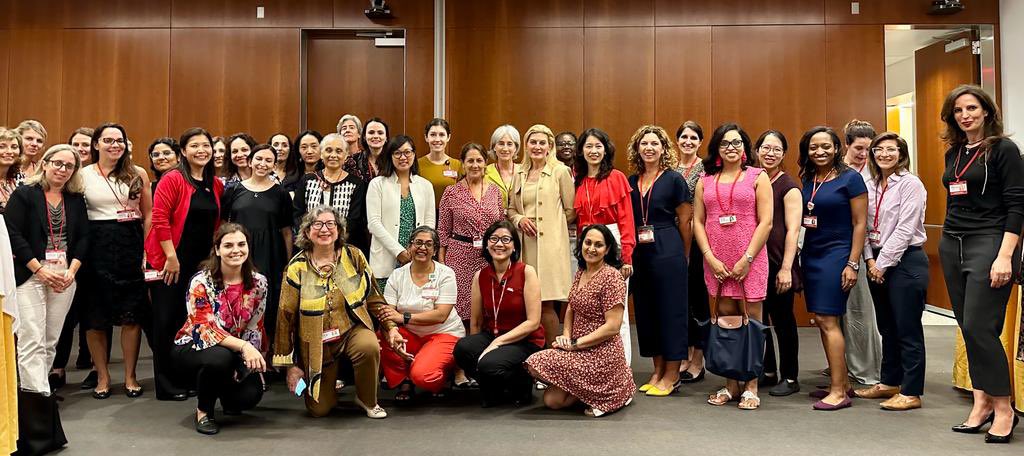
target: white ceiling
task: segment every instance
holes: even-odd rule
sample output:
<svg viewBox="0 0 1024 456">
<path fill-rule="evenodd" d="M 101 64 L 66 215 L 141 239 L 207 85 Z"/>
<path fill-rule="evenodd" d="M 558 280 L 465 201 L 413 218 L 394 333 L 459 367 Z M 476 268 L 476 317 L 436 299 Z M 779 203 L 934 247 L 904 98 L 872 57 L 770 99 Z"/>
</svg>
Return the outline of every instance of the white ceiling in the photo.
<svg viewBox="0 0 1024 456">
<path fill-rule="evenodd" d="M 908 58 L 913 57 L 916 50 L 941 40 L 941 37 L 948 35 L 955 31 L 949 29 L 927 30 L 895 30 L 888 27 L 885 31 L 885 61 L 887 66 Z"/>
</svg>

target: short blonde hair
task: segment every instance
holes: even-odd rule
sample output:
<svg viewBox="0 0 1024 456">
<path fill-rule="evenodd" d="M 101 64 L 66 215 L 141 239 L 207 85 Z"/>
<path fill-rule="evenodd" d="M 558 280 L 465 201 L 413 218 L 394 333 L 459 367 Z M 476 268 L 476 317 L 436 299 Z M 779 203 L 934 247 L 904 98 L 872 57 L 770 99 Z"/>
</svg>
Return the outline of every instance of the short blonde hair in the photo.
<svg viewBox="0 0 1024 456">
<path fill-rule="evenodd" d="M 16 130 L 20 135 L 24 136 L 24 132 L 31 129 L 42 137 L 45 142 L 48 135 L 46 130 L 42 124 L 38 120 L 29 119 L 21 122 L 16 129 Z"/>
<path fill-rule="evenodd" d="M 65 144 L 58 144 L 49 148 L 43 155 L 41 159 L 41 163 L 46 163 L 56 154 L 63 151 L 69 152 L 74 158 L 74 168 L 70 177 L 65 185 L 64 190 L 70 193 L 84 193 L 84 187 L 79 172 L 81 165 L 81 159 L 72 146 Z M 40 171 L 25 179 L 24 185 L 39 185 L 45 191 L 49 189 L 49 184 L 45 177 L 46 171 L 41 169 Z"/>
<path fill-rule="evenodd" d="M 544 134 L 547 138 L 551 149 L 554 149 L 555 140 L 554 139 L 554 135 L 551 129 L 545 125 L 541 124 L 535 124 L 529 128 L 523 136 L 524 141 L 529 141 L 529 138 L 534 134 Z M 524 153 L 522 158 L 521 163 L 525 172 L 529 172 L 532 167 L 532 161 L 530 158 L 528 153 Z M 550 149 L 546 159 L 547 163 L 559 163 Z"/>
<path fill-rule="evenodd" d="M 678 155 L 676 148 L 675 141 L 672 141 L 667 133 L 662 127 L 653 125 L 644 125 L 637 130 L 631 138 L 628 147 L 628 160 L 630 167 L 633 172 L 638 174 L 645 171 L 643 161 L 638 152 L 639 147 L 639 143 L 644 136 L 652 133 L 657 136 L 663 147 L 663 152 L 660 161 L 660 169 L 671 169 L 675 168 L 678 161 Z"/>
<path fill-rule="evenodd" d="M 340 134 L 342 125 L 347 121 L 352 120 L 355 124 L 358 131 L 358 135 L 361 137 L 363 133 L 363 128 L 361 120 L 356 116 L 352 114 L 344 114 L 339 120 L 336 127 L 336 133 Z"/>
</svg>

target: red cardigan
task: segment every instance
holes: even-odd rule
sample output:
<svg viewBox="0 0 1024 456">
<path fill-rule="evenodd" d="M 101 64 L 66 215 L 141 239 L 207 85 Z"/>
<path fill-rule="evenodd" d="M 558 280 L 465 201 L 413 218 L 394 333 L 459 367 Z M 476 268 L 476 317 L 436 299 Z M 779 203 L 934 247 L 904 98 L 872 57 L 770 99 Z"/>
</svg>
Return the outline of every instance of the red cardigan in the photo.
<svg viewBox="0 0 1024 456">
<path fill-rule="evenodd" d="M 161 177 L 157 185 L 154 197 L 154 205 L 152 211 L 152 226 L 149 234 L 145 241 L 145 249 L 149 265 L 158 270 L 163 270 L 166 259 L 164 252 L 160 245 L 161 241 L 171 240 L 175 248 L 178 247 L 184 228 L 184 223 L 189 211 L 191 198 L 196 189 L 185 178 L 179 170 L 175 169 L 168 172 Z M 220 200 L 223 193 L 223 184 L 220 180 L 215 178 L 213 188 L 216 205 L 220 208 Z M 215 230 L 219 226 L 220 220 L 219 215 L 216 220 Z"/>
</svg>

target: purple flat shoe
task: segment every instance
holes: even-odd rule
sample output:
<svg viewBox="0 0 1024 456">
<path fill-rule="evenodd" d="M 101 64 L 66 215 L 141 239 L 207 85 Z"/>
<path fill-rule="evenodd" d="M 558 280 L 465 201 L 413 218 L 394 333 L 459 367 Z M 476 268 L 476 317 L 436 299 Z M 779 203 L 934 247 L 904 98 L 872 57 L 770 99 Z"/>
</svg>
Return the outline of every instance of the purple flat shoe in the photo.
<svg viewBox="0 0 1024 456">
<path fill-rule="evenodd" d="M 818 389 L 807 394 L 812 398 L 820 400 L 826 397 L 830 394 L 830 390 L 826 389 Z M 853 388 L 850 388 L 847 392 L 847 396 L 851 397 L 855 397 Z"/>
<path fill-rule="evenodd" d="M 842 409 L 852 407 L 852 402 L 848 397 L 839 403 L 834 405 L 826 403 L 823 401 L 819 401 L 812 405 L 813 410 L 828 411 L 834 411 Z"/>
</svg>

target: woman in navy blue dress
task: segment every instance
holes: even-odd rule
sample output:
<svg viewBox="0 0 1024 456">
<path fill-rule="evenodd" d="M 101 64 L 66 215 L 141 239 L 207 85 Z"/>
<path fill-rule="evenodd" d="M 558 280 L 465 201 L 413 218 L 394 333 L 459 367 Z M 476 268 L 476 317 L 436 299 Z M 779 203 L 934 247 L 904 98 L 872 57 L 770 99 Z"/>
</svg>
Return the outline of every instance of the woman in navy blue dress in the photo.
<svg viewBox="0 0 1024 456">
<path fill-rule="evenodd" d="M 664 397 L 677 391 L 680 385 L 679 364 L 688 357 L 687 253 L 683 246 L 690 247 L 692 210 L 688 187 L 682 176 L 674 171 L 676 156 L 673 143 L 662 127 L 644 126 L 635 133 L 630 141 L 628 159 L 634 174 L 629 178 L 637 242 L 633 255 L 634 272 L 631 278 L 640 355 L 654 358 L 654 372 L 649 381 L 639 388 L 649 396 Z"/>
<path fill-rule="evenodd" d="M 820 400 L 812 406 L 817 410 L 838 410 L 853 405 L 848 396 L 849 385 L 845 354 L 845 343 L 839 319 L 845 312 L 850 289 L 856 284 L 860 260 L 866 233 L 867 203 L 866 188 L 860 175 L 844 164 L 840 155 L 841 145 L 839 136 L 830 127 L 815 127 L 805 133 L 800 142 L 800 173 L 803 184 L 804 213 L 802 223 L 806 230 L 801 255 L 807 310 L 816 316 L 831 374 L 830 389 L 810 393 Z"/>
</svg>

